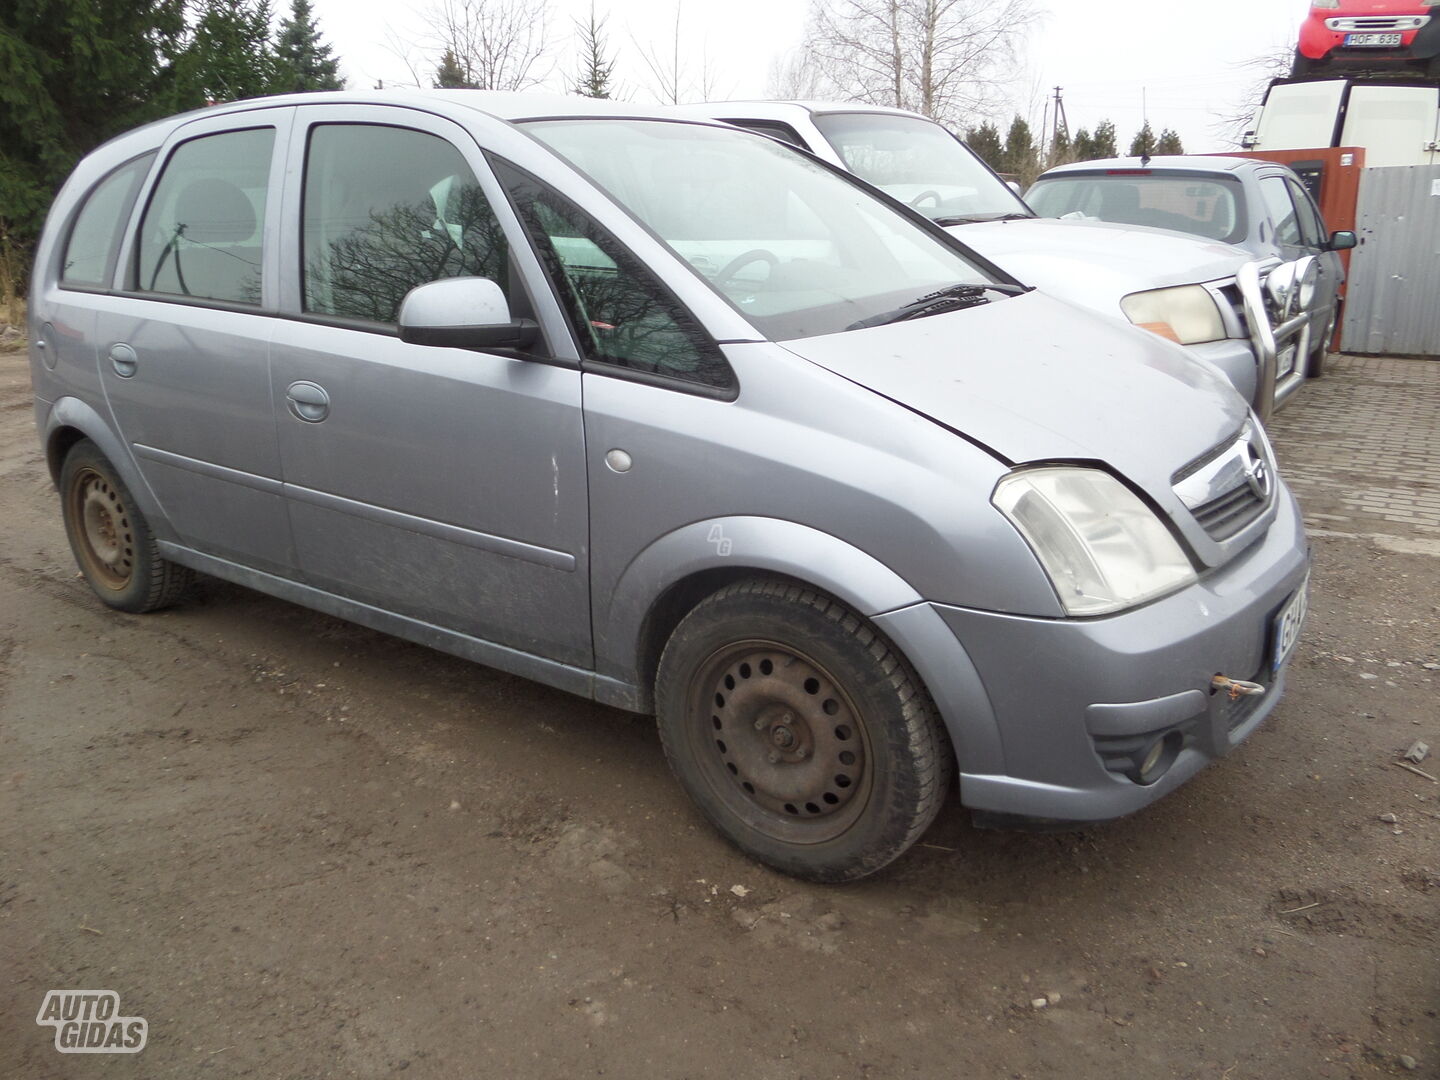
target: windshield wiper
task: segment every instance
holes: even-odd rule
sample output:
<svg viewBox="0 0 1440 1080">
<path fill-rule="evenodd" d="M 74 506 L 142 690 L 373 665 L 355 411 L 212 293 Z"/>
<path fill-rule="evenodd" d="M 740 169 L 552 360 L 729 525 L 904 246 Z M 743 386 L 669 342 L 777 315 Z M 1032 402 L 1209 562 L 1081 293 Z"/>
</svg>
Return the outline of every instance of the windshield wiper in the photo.
<svg viewBox="0 0 1440 1080">
<path fill-rule="evenodd" d="M 850 331 L 925 317 L 947 311 L 984 304 L 990 302 L 983 294 L 987 291 L 996 291 L 1008 296 L 1020 295 L 1030 290 L 1025 286 L 996 283 L 988 284 L 967 284 L 950 286 L 922 296 L 898 308 L 856 321 L 844 329 Z"/>
<path fill-rule="evenodd" d="M 986 223 L 996 221 L 1019 220 L 1026 220 L 1036 215 L 1010 212 L 996 215 L 962 216 L 955 216 L 939 217 L 931 219 L 934 224 L 945 227 L 977 223 Z"/>
</svg>

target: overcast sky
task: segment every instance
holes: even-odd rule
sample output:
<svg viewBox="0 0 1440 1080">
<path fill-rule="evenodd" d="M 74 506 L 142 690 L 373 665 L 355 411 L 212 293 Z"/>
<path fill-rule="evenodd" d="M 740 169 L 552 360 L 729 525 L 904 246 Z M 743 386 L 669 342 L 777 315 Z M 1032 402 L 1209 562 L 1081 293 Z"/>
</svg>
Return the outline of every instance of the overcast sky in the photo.
<svg viewBox="0 0 1440 1080">
<path fill-rule="evenodd" d="M 1029 38 L 1025 68 L 1014 81 L 1010 111 L 1020 111 L 1038 128 L 1044 116 L 1045 100 L 1060 84 L 1071 131 L 1109 117 L 1116 124 L 1123 148 L 1142 121 L 1142 101 L 1154 128 L 1175 127 L 1189 152 L 1222 149 L 1215 131 L 1217 118 L 1237 110 L 1257 75 L 1243 67 L 1244 61 L 1291 46 L 1309 6 L 1306 0 L 1216 0 L 1192 7 L 1166 0 L 1048 0 L 1048 9 Z M 716 98 L 764 97 L 771 60 L 799 44 L 810 0 L 681 0 L 682 59 L 697 77 L 707 55 Z M 417 42 L 423 35 L 424 0 L 313 0 L 321 29 L 340 57 L 351 88 L 414 83 L 408 69 L 386 42 Z M 676 7 L 674 0 L 596 0 L 597 13 L 609 16 L 610 47 L 617 60 L 616 77 L 626 98 L 637 101 L 655 100 L 641 50 L 671 44 Z M 590 0 L 550 0 L 551 88 L 561 90 L 574 72 L 572 19 L 588 11 Z M 997 120 L 1008 124 L 1009 110 Z"/>
</svg>

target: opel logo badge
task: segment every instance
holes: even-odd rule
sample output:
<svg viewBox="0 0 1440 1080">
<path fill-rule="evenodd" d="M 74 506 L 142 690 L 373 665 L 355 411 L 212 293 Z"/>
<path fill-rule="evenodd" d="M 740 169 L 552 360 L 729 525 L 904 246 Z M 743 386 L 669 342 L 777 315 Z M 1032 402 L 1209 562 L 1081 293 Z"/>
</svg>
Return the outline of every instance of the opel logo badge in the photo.
<svg viewBox="0 0 1440 1080">
<path fill-rule="evenodd" d="M 1256 497 L 1263 500 L 1268 496 L 1271 484 L 1270 473 L 1266 463 L 1254 445 L 1247 446 L 1247 459 L 1244 469 L 1245 476 L 1250 488 Z"/>
</svg>

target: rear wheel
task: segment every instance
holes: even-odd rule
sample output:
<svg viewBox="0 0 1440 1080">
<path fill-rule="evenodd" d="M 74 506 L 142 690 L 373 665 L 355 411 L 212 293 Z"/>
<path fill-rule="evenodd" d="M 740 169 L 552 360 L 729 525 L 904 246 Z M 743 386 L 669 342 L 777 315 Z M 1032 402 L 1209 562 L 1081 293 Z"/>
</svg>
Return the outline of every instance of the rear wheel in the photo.
<svg viewBox="0 0 1440 1080">
<path fill-rule="evenodd" d="M 831 598 L 788 582 L 756 579 L 727 587 L 702 602 L 679 624 L 663 654 L 657 679 L 657 709 L 660 733 L 670 765 L 685 788 L 715 827 L 745 852 L 783 872 L 812 880 L 836 882 L 860 879 L 893 861 L 921 835 L 941 807 L 952 767 L 951 752 L 931 701 L 908 664 L 868 622 Z"/>
<path fill-rule="evenodd" d="M 61 473 L 62 512 L 68 540 L 83 576 L 100 599 L 111 607 L 140 614 L 173 604 L 191 580 L 191 571 L 161 558 L 148 524 L 113 467 L 90 440 L 81 440 L 67 453 Z"/>
</svg>

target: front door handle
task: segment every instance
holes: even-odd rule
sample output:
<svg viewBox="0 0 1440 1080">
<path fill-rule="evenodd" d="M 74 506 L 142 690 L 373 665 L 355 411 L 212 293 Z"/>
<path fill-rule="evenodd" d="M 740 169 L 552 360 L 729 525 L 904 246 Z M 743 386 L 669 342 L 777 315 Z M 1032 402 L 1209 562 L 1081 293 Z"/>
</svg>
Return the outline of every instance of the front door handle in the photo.
<svg viewBox="0 0 1440 1080">
<path fill-rule="evenodd" d="M 328 416 L 330 401 L 328 394 L 320 385 L 307 381 L 297 381 L 288 387 L 286 396 L 289 410 L 297 419 L 309 423 L 319 423 Z"/>
<path fill-rule="evenodd" d="M 109 357 L 112 367 L 118 376 L 124 378 L 131 378 L 136 374 L 138 367 L 138 357 L 133 348 L 126 343 L 116 343 L 109 349 Z"/>
</svg>

